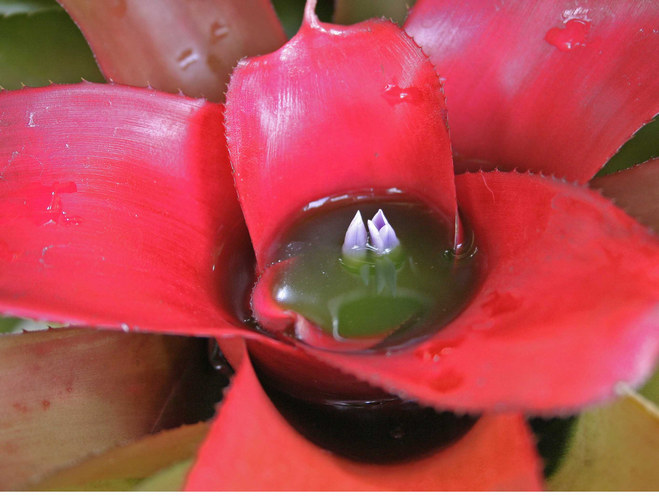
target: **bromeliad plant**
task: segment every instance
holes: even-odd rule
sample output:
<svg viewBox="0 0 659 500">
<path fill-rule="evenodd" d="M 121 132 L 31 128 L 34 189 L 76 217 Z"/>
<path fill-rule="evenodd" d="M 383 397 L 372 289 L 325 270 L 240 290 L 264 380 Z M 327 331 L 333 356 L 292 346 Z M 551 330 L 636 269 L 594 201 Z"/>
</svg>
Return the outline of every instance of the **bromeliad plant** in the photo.
<svg viewBox="0 0 659 500">
<path fill-rule="evenodd" d="M 150 89 L 85 83 L 1 94 L 0 304 L 4 313 L 129 332 L 157 332 L 215 337 L 238 371 L 186 482 L 189 489 L 531 489 L 541 487 L 540 466 L 523 414 L 562 415 L 611 398 L 620 382 L 637 385 L 652 372 L 658 353 L 659 243 L 647 229 L 585 184 L 632 133 L 658 113 L 656 52 L 659 12 L 651 2 L 569 5 L 563 2 L 488 4 L 421 0 L 401 30 L 388 21 L 372 20 L 349 27 L 320 23 L 309 0 L 300 33 L 274 53 L 241 61 L 232 73 L 225 106 Z M 103 16 L 73 1 L 64 3 L 80 23 L 107 76 L 131 84 L 138 55 L 114 51 L 106 31 L 91 31 Z M 204 52 L 201 44 L 177 54 L 179 68 L 222 74 L 214 52 Z M 319 427 L 348 415 L 349 446 Z M 386 435 L 364 441 L 351 425 L 373 426 L 384 413 Z M 163 79 L 157 87 L 172 91 L 179 84 L 158 61 L 142 61 Z M 441 410 L 484 415 L 479 419 L 427 412 L 411 401 Z M 108 24 L 119 30 L 131 4 L 121 3 Z M 420 458 L 396 448 L 409 432 Z M 222 25 L 208 18 L 211 39 L 223 37 Z M 398 465 L 363 463 L 403 458 Z M 437 436 L 439 424 L 451 430 Z"/>
</svg>

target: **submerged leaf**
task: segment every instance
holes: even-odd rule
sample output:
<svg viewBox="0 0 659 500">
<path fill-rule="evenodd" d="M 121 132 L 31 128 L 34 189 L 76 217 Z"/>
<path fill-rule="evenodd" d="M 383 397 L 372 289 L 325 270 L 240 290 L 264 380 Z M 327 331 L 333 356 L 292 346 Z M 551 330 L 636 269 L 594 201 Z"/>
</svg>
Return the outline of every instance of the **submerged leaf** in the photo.
<svg viewBox="0 0 659 500">
<path fill-rule="evenodd" d="M 457 318 L 437 334 L 412 349 L 393 352 L 386 356 L 342 356 L 319 350 L 308 353 L 359 378 L 406 397 L 412 397 L 432 406 L 472 411 L 502 409 L 526 411 L 535 415 L 556 416 L 615 396 L 614 387 L 620 380 L 636 386 L 652 372 L 659 352 L 658 318 L 659 286 L 659 243 L 643 226 L 594 191 L 536 175 L 505 172 L 459 174 L 456 179 L 461 212 L 474 231 L 478 250 L 486 262 L 486 272 L 477 295 Z"/>
</svg>

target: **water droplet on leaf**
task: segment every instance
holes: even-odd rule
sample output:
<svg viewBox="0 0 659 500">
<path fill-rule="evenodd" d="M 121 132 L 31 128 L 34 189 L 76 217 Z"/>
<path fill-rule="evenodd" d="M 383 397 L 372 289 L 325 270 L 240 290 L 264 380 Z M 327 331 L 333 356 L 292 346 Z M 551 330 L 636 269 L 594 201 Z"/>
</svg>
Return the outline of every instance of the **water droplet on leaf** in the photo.
<svg viewBox="0 0 659 500">
<path fill-rule="evenodd" d="M 414 87 L 402 88 L 396 85 L 387 84 L 383 92 L 383 96 L 389 104 L 395 105 L 403 103 L 414 104 L 420 102 L 423 97 L 422 93 L 419 88 Z"/>
<path fill-rule="evenodd" d="M 571 19 L 566 21 L 563 27 L 555 27 L 548 30 L 545 36 L 546 41 L 561 51 L 567 52 L 577 47 L 581 47 L 586 45 L 586 37 L 590 30 L 591 25 L 589 21 L 578 19 Z"/>
</svg>

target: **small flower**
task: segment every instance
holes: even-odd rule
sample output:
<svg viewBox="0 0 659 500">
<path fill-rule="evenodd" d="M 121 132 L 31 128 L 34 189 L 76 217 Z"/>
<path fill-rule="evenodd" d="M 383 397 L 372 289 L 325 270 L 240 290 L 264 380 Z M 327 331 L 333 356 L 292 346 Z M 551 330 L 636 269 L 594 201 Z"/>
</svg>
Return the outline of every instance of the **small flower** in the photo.
<svg viewBox="0 0 659 500">
<path fill-rule="evenodd" d="M 355 259 L 366 256 L 368 236 L 366 230 L 360 211 L 357 211 L 346 232 L 345 238 L 342 249 L 343 257 Z"/>
</svg>

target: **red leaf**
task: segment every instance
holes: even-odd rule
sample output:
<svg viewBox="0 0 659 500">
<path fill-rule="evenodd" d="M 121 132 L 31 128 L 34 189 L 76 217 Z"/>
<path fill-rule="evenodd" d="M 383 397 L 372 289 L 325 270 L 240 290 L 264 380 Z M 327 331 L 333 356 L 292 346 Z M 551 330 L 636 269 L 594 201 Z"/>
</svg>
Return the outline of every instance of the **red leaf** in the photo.
<svg viewBox="0 0 659 500">
<path fill-rule="evenodd" d="M 642 223 L 653 229 L 654 233 L 659 233 L 659 159 L 654 159 L 640 165 L 609 175 L 592 179 L 589 183 L 591 187 L 601 190 L 602 194 L 610 198 L 620 207 Z"/>
<path fill-rule="evenodd" d="M 653 63 L 659 50 L 659 38 L 655 32 L 659 22 L 659 10 L 654 0 L 583 2 L 557 0 L 540 2 L 510 1 L 503 3 L 485 1 L 419 0 L 404 27 L 431 57 L 441 77 L 446 78 L 445 89 L 448 101 L 452 143 L 456 151 L 458 170 L 470 167 L 483 168 L 483 162 L 509 169 L 514 168 L 557 175 L 584 182 L 590 179 L 632 134 L 659 112 L 659 65 Z"/>
<path fill-rule="evenodd" d="M 621 381 L 636 385 L 651 373 L 659 351 L 659 242 L 635 221 L 598 194 L 573 185 L 528 174 L 492 172 L 456 176 L 460 209 L 476 234 L 478 248 L 488 267 L 476 298 L 455 321 L 427 341 L 414 348 L 384 356 L 353 355 L 343 356 L 309 349 L 310 354 L 389 391 L 442 408 L 477 411 L 494 409 L 519 410 L 553 415 L 614 396 L 614 386 Z"/>
<path fill-rule="evenodd" d="M 92 2 L 77 0 L 58 0 L 78 24 L 90 45 L 105 76 L 118 83 L 140 86 L 150 85 L 160 90 L 174 92 L 180 90 L 188 95 L 219 101 L 223 98 L 232 68 L 241 57 L 269 52 L 278 48 L 286 41 L 285 35 L 269 0 L 197 0 L 193 2 L 182 2 L 178 0 L 112 0 L 101 2 Z"/>
<path fill-rule="evenodd" d="M 320 23 L 313 13 L 314 2 L 309 2 L 305 21 L 300 31 L 288 44 L 273 54 L 241 62 L 232 77 L 227 96 L 227 134 L 237 188 L 259 264 L 272 240 L 287 226 L 288 220 L 310 203 L 320 199 L 358 191 L 383 192 L 389 189 L 399 189 L 422 198 L 453 222 L 456 210 L 453 171 L 445 119 L 444 99 L 433 67 L 413 41 L 391 22 L 372 21 L 348 27 Z"/>
<path fill-rule="evenodd" d="M 242 363 L 208 436 L 200 451 L 197 462 L 189 474 L 186 490 L 443 490 L 528 490 L 540 488 L 539 465 L 532 440 L 522 417 L 518 415 L 492 415 L 483 417 L 469 433 L 454 445 L 425 458 L 399 465 L 371 465 L 353 462 L 336 456 L 311 444 L 290 427 L 274 407 L 261 388 L 248 361 Z"/>
<path fill-rule="evenodd" d="M 0 93 L 1 122 L 0 139 L 0 306 L 4 313 L 98 326 L 174 332 L 210 333 L 236 325 L 235 311 L 242 296 L 235 291 L 251 283 L 250 251 L 225 152 L 221 106 L 201 101 L 133 88 L 105 85 L 84 84 Z"/>
</svg>

